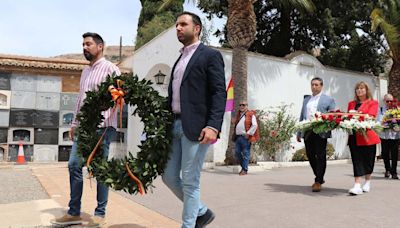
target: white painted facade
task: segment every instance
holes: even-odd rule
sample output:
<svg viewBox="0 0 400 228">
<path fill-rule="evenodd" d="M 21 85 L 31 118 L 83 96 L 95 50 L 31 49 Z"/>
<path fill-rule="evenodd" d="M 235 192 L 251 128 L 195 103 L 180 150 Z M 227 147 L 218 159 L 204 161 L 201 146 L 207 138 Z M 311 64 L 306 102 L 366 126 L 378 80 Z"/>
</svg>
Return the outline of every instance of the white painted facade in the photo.
<svg viewBox="0 0 400 228">
<path fill-rule="evenodd" d="M 292 114 L 298 117 L 300 112 L 303 96 L 311 93 L 310 80 L 315 76 L 321 77 L 324 81 L 324 93 L 335 98 L 338 109 L 346 111 L 348 102 L 354 97 L 354 87 L 357 82 L 364 81 L 370 86 L 376 99 L 380 100 L 386 92 L 386 81 L 381 81 L 369 74 L 361 73 L 323 66 L 316 58 L 305 53 L 294 53 L 288 59 L 269 56 L 253 53 L 248 53 L 248 100 L 250 109 L 265 109 L 284 104 L 292 104 Z M 175 28 L 170 28 L 139 49 L 135 51 L 133 58 L 133 72 L 141 78 L 145 78 L 154 82 L 154 75 L 160 71 L 167 75 L 163 85 L 153 85 L 163 96 L 167 96 L 167 87 L 172 67 L 179 55 L 179 49 L 183 46 L 176 38 Z M 215 144 L 210 147 L 206 160 L 221 163 L 224 159 L 228 141 L 230 113 L 225 113 L 221 139 Z M 130 117 L 128 123 L 128 151 L 134 152 L 139 151 L 137 147 L 143 127 L 138 117 Z M 226 84 L 231 79 L 232 50 L 228 49 L 218 48 L 222 54 L 225 64 Z M 339 153 L 345 158 L 343 140 L 333 138 L 333 142 Z M 295 144 L 295 149 L 289 152 L 290 157 L 294 150 L 303 147 L 303 144 Z M 341 145 L 335 145 L 337 141 Z M 381 90 L 379 84 L 383 85 Z"/>
</svg>

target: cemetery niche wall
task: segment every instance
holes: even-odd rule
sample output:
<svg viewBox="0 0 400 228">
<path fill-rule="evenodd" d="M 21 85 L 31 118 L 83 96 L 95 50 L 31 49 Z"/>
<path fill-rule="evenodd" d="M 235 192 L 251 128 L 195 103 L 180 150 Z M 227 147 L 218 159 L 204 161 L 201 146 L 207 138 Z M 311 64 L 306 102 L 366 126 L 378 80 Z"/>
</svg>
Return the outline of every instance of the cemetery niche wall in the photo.
<svg viewBox="0 0 400 228">
<path fill-rule="evenodd" d="M 15 162 L 17 157 L 19 145 L 23 144 L 25 159 L 28 162 L 34 161 L 42 162 L 67 161 L 70 153 L 72 142 L 64 138 L 60 141 L 59 135 L 69 131 L 69 125 L 73 118 L 76 101 L 78 96 L 79 88 L 80 76 L 83 69 L 88 63 L 87 61 L 64 59 L 48 58 L 41 58 L 21 56 L 5 55 L 0 54 L 0 161 L 6 161 Z"/>
</svg>

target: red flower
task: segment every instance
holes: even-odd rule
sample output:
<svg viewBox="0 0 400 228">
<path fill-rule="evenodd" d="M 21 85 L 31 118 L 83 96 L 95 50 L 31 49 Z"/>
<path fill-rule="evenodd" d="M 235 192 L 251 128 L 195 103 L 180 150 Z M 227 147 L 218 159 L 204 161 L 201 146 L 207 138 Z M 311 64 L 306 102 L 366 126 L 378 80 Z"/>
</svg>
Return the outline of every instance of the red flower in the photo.
<svg viewBox="0 0 400 228">
<path fill-rule="evenodd" d="M 270 134 L 271 137 L 276 137 L 277 136 L 277 132 L 274 130 L 272 130 Z"/>
<path fill-rule="evenodd" d="M 334 112 L 341 112 L 340 109 L 338 109 Z"/>
<path fill-rule="evenodd" d="M 314 114 L 315 118 L 319 118 L 318 117 L 317 113 Z"/>
<path fill-rule="evenodd" d="M 332 115 L 328 115 L 328 117 L 329 121 L 333 121 L 334 120 L 334 116 Z"/>
<path fill-rule="evenodd" d="M 353 117 L 353 115 L 348 115 L 348 119 L 352 119 Z"/>
<path fill-rule="evenodd" d="M 338 124 L 343 120 L 340 118 L 336 118 L 335 120 L 336 124 Z"/>
<path fill-rule="evenodd" d="M 359 120 L 362 121 L 366 120 L 364 119 L 366 118 L 362 115 L 363 116 L 360 116 Z"/>
<path fill-rule="evenodd" d="M 326 118 L 327 120 L 326 115 L 322 114 L 321 116 L 322 120 L 326 120 Z"/>
</svg>

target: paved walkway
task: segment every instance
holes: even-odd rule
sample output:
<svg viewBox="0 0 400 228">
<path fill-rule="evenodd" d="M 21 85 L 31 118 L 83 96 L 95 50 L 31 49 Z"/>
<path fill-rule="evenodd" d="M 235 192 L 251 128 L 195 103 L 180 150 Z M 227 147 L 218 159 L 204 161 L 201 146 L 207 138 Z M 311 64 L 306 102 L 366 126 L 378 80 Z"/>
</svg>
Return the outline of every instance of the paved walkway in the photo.
<svg viewBox="0 0 400 228">
<path fill-rule="evenodd" d="M 50 198 L 42 200 L 33 200 L 24 202 L 0 204 L 0 228 L 7 227 L 17 228 L 26 227 L 43 227 L 50 226 L 50 220 L 61 215 L 65 212 L 69 199 L 69 180 L 68 170 L 65 164 L 57 165 L 38 165 L 26 166 L 26 169 L 31 169 L 34 176 L 36 176 Z M 121 228 L 125 227 L 136 228 L 157 228 L 161 227 L 170 228 L 179 228 L 179 223 L 130 200 L 115 192 L 110 191 L 107 209 L 107 222 L 106 227 Z M 82 215 L 84 220 L 89 221 L 90 217 L 93 213 L 96 205 L 96 184 L 92 180 L 92 189 L 90 186 L 90 181 L 85 178 L 82 208 Z M 83 226 L 73 226 L 77 228 Z M 20 167 L 17 169 L 24 169 Z"/>
<path fill-rule="evenodd" d="M 311 192 L 312 176 L 310 167 L 300 167 L 278 168 L 267 171 L 257 172 L 251 172 L 246 176 L 239 176 L 230 169 L 222 167 L 207 170 L 202 173 L 202 199 L 217 215 L 216 220 L 206 228 L 262 228 L 266 227 L 281 228 L 321 228 L 354 227 L 373 228 L 400 227 L 400 218 L 398 214 L 400 210 L 400 180 L 383 179 L 383 163 L 377 162 L 373 179 L 371 192 L 360 196 L 348 196 L 347 191 L 353 185 L 352 168 L 351 164 L 328 164 L 326 179 L 322 192 L 318 193 Z M 180 217 L 182 205 L 161 181 L 158 177 L 154 183 L 156 187 L 153 192 L 145 196 L 130 196 L 123 193 L 110 192 L 109 203 L 107 213 L 107 227 L 116 227 L 145 228 L 149 227 L 166 228 L 180 228 Z M 23 202 L 0 204 L 0 228 L 7 227 L 47 227 L 51 219 L 64 213 L 69 197 L 69 190 L 68 171 L 65 164 L 57 165 L 38 165 L 26 166 L 26 170 L 30 168 L 50 197 L 46 199 L 31 200 Z M 90 188 L 90 183 L 86 179 L 85 184 L 82 209 L 84 217 L 87 221 L 95 208 L 95 188 Z M 8 169 L 14 169 L 11 165 Z"/>
</svg>

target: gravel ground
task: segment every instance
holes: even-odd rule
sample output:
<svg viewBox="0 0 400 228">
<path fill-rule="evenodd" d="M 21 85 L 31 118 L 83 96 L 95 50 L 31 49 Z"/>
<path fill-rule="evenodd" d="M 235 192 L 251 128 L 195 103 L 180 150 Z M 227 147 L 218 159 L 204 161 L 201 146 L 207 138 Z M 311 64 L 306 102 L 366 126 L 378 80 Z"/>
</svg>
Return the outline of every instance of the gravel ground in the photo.
<svg viewBox="0 0 400 228">
<path fill-rule="evenodd" d="M 33 176 L 31 171 L 28 166 L 23 166 L 1 167 L 0 165 L 0 204 L 3 204 L 19 202 L 42 199 L 48 199 L 49 197 L 42 187 L 38 180 Z"/>
</svg>

